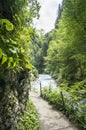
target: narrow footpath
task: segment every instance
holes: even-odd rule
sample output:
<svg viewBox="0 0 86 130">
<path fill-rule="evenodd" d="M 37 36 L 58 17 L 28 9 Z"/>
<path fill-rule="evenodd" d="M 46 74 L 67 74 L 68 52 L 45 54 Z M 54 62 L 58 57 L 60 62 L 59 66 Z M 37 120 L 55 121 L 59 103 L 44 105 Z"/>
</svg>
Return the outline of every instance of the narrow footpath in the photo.
<svg viewBox="0 0 86 130">
<path fill-rule="evenodd" d="M 34 104 L 35 105 L 39 115 L 39 119 L 41 127 L 40 130 L 78 130 L 77 128 L 72 125 L 74 124 L 71 124 L 67 118 L 60 112 L 56 110 L 50 105 L 49 105 L 47 101 L 43 100 L 37 93 L 31 92 L 30 93 L 30 97 L 32 100 Z"/>
</svg>

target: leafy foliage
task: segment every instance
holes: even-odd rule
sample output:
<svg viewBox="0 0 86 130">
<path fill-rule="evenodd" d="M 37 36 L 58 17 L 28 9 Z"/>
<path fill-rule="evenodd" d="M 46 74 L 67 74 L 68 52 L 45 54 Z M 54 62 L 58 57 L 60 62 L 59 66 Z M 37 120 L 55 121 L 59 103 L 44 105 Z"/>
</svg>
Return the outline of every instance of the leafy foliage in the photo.
<svg viewBox="0 0 86 130">
<path fill-rule="evenodd" d="M 34 17 L 38 17 L 38 11 L 40 7 L 37 1 L 35 0 L 31 1 L 25 0 L 27 1 L 21 0 L 15 1 L 10 1 L 8 2 L 7 0 L 5 1 L 2 0 L 0 3 L 0 23 L 0 58 L 0 67 L 6 69 L 11 69 L 15 71 L 19 71 L 25 68 L 30 70 L 31 68 L 32 70 L 32 65 L 30 63 L 30 48 L 29 50 L 30 42 L 31 40 L 30 35 L 33 34 L 33 28 L 31 26 L 32 20 Z M 27 8 L 28 5 L 28 10 Z"/>
<path fill-rule="evenodd" d="M 38 115 L 35 107 L 31 100 L 29 100 L 28 103 L 25 113 L 21 115 L 21 116 L 18 126 L 19 124 L 19 129 L 17 130 L 38 130 L 40 127 L 38 117 Z"/>
<path fill-rule="evenodd" d="M 69 84 L 69 85 L 73 84 L 75 82 L 80 81 L 85 79 L 86 75 L 86 46 L 85 41 L 86 43 L 86 36 L 85 38 L 86 33 L 85 26 L 85 21 L 86 17 L 85 13 L 86 6 L 82 4 L 85 4 L 79 0 L 76 2 L 71 0 L 65 1 L 67 0 L 64 0 L 63 5 L 63 9 L 60 17 L 59 22 L 57 21 L 58 26 L 53 30 L 54 32 L 51 40 L 49 43 L 49 48 L 47 53 L 46 62 L 46 70 L 49 70 L 50 73 L 57 78 L 61 79 L 61 81 L 65 82 L 65 79 Z"/>
</svg>

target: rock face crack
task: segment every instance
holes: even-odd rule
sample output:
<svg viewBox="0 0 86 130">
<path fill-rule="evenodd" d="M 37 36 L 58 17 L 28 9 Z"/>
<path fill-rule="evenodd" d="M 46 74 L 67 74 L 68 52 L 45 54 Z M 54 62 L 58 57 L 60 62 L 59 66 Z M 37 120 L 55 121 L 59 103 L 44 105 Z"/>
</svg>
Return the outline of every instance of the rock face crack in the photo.
<svg viewBox="0 0 86 130">
<path fill-rule="evenodd" d="M 30 95 L 30 97 L 34 103 L 34 105 L 35 105 L 39 115 L 39 119 L 41 127 L 40 130 L 78 130 L 74 125 L 73 127 L 73 123 L 72 125 L 67 118 L 60 112 L 54 109 L 53 108 L 52 106 L 48 104 L 48 102 L 44 100 L 40 97 L 39 96 L 39 95 L 33 92 L 31 92 Z"/>
</svg>

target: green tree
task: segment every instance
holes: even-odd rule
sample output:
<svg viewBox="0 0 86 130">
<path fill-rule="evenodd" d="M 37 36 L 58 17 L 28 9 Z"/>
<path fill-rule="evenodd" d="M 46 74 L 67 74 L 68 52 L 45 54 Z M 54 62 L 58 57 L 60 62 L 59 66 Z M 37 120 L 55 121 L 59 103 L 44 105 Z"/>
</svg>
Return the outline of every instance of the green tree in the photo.
<svg viewBox="0 0 86 130">
<path fill-rule="evenodd" d="M 48 45 L 46 42 L 46 38 L 44 34 L 43 30 L 38 30 L 40 31 L 36 31 L 34 35 L 35 36 L 32 36 L 31 52 L 31 59 L 32 63 L 36 68 L 39 72 L 40 73 L 42 73 L 44 70 L 45 65 L 44 64 L 44 56 L 46 56 Z"/>
<path fill-rule="evenodd" d="M 51 66 L 55 66 L 52 68 L 58 68 L 58 70 L 54 69 L 53 72 L 54 74 L 57 73 L 56 76 L 57 77 L 59 77 L 65 81 L 65 80 L 70 83 L 69 84 L 73 83 L 77 81 L 84 80 L 86 76 L 86 45 L 85 43 L 86 39 L 85 35 L 86 35 L 85 23 L 86 17 L 86 6 L 83 1 L 79 0 L 78 1 L 68 0 L 64 0 L 63 3 L 63 7 L 61 15 L 59 20 L 58 25 L 55 29 L 55 35 L 53 35 L 54 39 L 53 39 L 56 43 L 57 44 L 55 49 L 53 47 L 52 52 L 50 49 L 48 50 L 48 54 L 46 59 L 47 61 L 47 65 L 53 67 Z M 50 46 L 49 48 L 52 48 L 54 44 L 53 42 L 51 46 L 51 44 L 48 46 Z M 53 58 L 55 57 L 55 60 L 60 62 L 58 62 L 54 63 L 54 59 Z M 49 61 L 53 61 L 52 63 L 50 62 L 48 62 L 48 58 L 50 57 Z M 57 51 L 56 53 L 54 50 L 56 49 Z M 52 71 L 51 67 L 50 69 L 49 67 L 50 71 Z M 54 55 L 54 57 L 52 57 L 52 54 Z M 53 53 L 53 51 L 54 51 L 54 54 Z"/>
</svg>

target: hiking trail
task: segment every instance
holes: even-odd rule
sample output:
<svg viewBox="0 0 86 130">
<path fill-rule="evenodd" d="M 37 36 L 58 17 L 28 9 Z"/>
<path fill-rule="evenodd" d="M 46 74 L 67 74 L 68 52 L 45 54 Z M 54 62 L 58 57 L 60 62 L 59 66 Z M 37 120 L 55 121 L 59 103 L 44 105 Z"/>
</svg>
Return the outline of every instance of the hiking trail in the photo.
<svg viewBox="0 0 86 130">
<path fill-rule="evenodd" d="M 50 105 L 49 104 L 49 103 L 41 98 L 38 94 L 34 92 L 30 92 L 30 97 L 32 100 L 34 104 L 35 105 L 38 112 L 40 124 L 41 126 L 40 130 L 78 130 L 65 116 L 65 115 L 60 112 L 56 110 Z"/>
</svg>

